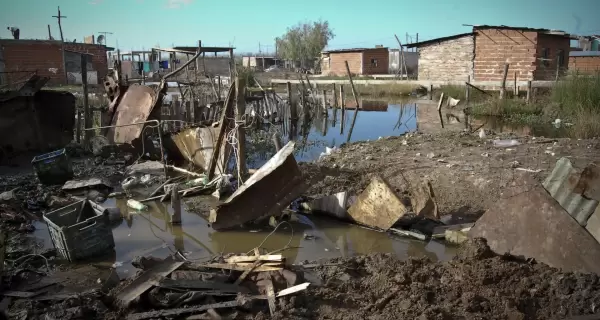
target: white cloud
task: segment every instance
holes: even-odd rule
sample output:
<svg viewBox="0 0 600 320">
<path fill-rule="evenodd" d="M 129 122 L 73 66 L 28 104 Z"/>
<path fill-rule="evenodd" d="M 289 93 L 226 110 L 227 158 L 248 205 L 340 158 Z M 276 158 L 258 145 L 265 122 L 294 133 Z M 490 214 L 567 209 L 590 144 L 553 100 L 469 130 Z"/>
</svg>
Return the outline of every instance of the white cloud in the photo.
<svg viewBox="0 0 600 320">
<path fill-rule="evenodd" d="M 186 6 L 192 3 L 193 0 L 167 0 L 167 8 L 172 9 L 178 9 L 184 6 Z"/>
</svg>

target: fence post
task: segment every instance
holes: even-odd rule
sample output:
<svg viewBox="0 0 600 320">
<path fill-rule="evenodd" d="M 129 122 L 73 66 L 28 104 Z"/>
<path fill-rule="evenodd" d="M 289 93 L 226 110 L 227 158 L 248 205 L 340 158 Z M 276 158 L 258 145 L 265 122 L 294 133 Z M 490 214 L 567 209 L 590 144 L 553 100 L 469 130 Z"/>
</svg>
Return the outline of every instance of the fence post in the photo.
<svg viewBox="0 0 600 320">
<path fill-rule="evenodd" d="M 503 76 L 501 84 L 500 93 L 500 99 L 504 99 L 505 95 L 506 86 L 506 82 L 509 68 L 509 64 L 507 62 L 504 66 Z"/>
</svg>

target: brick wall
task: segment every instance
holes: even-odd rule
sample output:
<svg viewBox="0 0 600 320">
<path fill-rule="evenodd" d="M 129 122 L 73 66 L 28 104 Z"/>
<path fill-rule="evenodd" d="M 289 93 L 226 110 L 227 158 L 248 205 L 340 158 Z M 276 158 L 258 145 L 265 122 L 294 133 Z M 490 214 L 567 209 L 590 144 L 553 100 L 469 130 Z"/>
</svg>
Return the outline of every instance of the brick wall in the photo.
<svg viewBox="0 0 600 320">
<path fill-rule="evenodd" d="M 570 57 L 568 66 L 570 71 L 587 74 L 593 74 L 600 71 L 600 56 L 592 56 L 588 57 Z"/>
<path fill-rule="evenodd" d="M 3 52 L 4 62 L 4 71 L 7 72 L 5 77 L 8 82 L 14 82 L 22 80 L 28 73 L 16 73 L 16 71 L 37 71 L 38 75 L 50 78 L 49 85 L 64 84 L 66 82 L 60 41 L 38 40 L 22 40 L 4 39 L 0 41 L 0 48 Z M 91 44 L 65 43 L 65 50 L 69 50 L 93 54 L 92 63 L 93 67 L 98 73 L 99 80 L 106 76 L 108 69 L 105 46 Z"/>
<path fill-rule="evenodd" d="M 12 83 L 23 80 L 28 76 L 28 73 L 22 73 L 18 71 L 29 71 L 34 72 L 37 70 L 38 75 L 51 78 L 48 84 L 55 84 L 64 83 L 65 77 L 60 42 L 54 41 L 7 40 L 0 40 L 0 48 L 3 52 L 6 76 L 5 78 L 8 83 Z"/>
<path fill-rule="evenodd" d="M 362 66 L 362 75 L 383 74 L 387 74 L 389 70 L 389 52 L 387 48 L 377 48 L 363 51 Z M 374 65 L 372 59 L 376 59 L 376 65 Z"/>
<path fill-rule="evenodd" d="M 537 32 L 525 32 L 514 30 L 485 29 L 485 30 L 475 30 L 475 40 L 474 79 L 480 81 L 502 81 L 503 73 L 505 63 L 509 63 L 508 79 L 513 79 L 516 71 L 518 80 L 533 80 L 534 73 L 536 66 L 536 61 L 538 34 Z"/>
<path fill-rule="evenodd" d="M 330 53 L 329 69 L 325 74 L 329 75 L 346 76 L 347 74 L 345 65 L 345 61 L 348 61 L 349 66 L 351 74 L 361 74 L 362 60 L 362 52 L 345 52 L 343 53 Z"/>
<path fill-rule="evenodd" d="M 472 36 L 466 36 L 461 38 L 425 45 L 419 47 L 418 76 L 418 80 L 455 81 L 466 81 L 468 76 L 472 74 L 474 43 Z"/>
<path fill-rule="evenodd" d="M 559 76 L 568 71 L 568 66 L 570 47 L 570 39 L 565 37 L 553 35 L 539 34 L 538 36 L 537 51 L 537 58 L 543 58 L 543 49 L 548 49 L 548 54 L 547 58 L 551 61 L 543 61 L 538 59 L 536 62 L 536 68 L 534 72 L 534 80 L 556 80 L 557 64 L 558 60 L 556 59 L 560 51 L 562 54 L 563 64 L 559 68 Z"/>
</svg>

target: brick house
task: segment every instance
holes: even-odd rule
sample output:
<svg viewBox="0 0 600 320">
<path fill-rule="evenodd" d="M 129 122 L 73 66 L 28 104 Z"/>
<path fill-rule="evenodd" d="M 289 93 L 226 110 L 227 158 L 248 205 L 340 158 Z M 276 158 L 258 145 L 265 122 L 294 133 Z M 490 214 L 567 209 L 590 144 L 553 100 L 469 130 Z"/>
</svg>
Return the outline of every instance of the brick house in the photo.
<svg viewBox="0 0 600 320">
<path fill-rule="evenodd" d="M 600 72 L 600 51 L 571 51 L 569 55 L 569 62 L 568 66 L 570 71 L 576 72 L 584 74 L 592 74 Z"/>
<path fill-rule="evenodd" d="M 552 31 L 548 29 L 538 29 L 518 27 L 498 26 L 474 26 L 472 32 L 405 45 L 409 48 L 415 47 L 419 48 L 419 72 L 418 76 L 420 80 L 465 81 L 469 75 L 472 80 L 485 81 L 498 81 L 502 80 L 504 64 L 509 63 L 508 79 L 513 79 L 516 72 L 518 81 L 535 80 L 554 80 L 558 71 L 560 76 L 568 70 L 568 58 L 571 36 L 561 31 Z"/>
<path fill-rule="evenodd" d="M 27 74 L 35 72 L 41 76 L 50 78 L 48 84 L 52 85 L 61 84 L 67 84 L 65 69 L 65 64 L 67 67 L 67 71 L 77 69 L 77 64 L 73 55 L 80 56 L 76 53 L 88 53 L 92 55 L 91 70 L 96 72 L 96 83 L 106 76 L 108 71 L 107 52 L 114 49 L 103 45 L 78 43 L 64 43 L 65 55 L 61 49 L 61 42 L 53 40 L 26 40 L 0 39 L 0 83 L 4 84 L 11 83 L 22 80 Z"/>
<path fill-rule="evenodd" d="M 323 51 L 321 54 L 321 74 L 328 75 L 345 76 L 347 73 L 344 61 L 348 61 L 350 72 L 354 75 L 362 75 L 387 74 L 389 69 L 389 55 L 388 48 L 382 47 L 374 48 L 362 48 L 335 50 Z"/>
</svg>

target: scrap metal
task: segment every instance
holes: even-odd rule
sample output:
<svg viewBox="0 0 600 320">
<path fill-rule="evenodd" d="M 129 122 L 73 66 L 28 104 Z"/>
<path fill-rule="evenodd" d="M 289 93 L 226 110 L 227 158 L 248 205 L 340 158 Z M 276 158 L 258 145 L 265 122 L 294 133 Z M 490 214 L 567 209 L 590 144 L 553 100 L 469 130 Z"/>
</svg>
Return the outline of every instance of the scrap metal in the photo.
<svg viewBox="0 0 600 320">
<path fill-rule="evenodd" d="M 600 172 L 597 165 L 591 164 L 582 171 L 574 168 L 571 162 L 568 158 L 564 157 L 558 160 L 552 172 L 543 183 L 544 188 L 548 191 L 553 198 L 557 200 L 560 204 L 580 225 L 585 227 L 588 220 L 598 206 L 598 202 L 597 191 L 600 184 Z M 589 197 L 589 196 L 596 196 L 595 200 Z"/>
<path fill-rule="evenodd" d="M 280 214 L 283 209 L 302 194 L 308 187 L 293 155 L 295 143 L 292 141 L 287 144 L 253 175 L 221 205 L 211 210 L 209 220 L 214 230 L 221 230 L 231 228 L 253 220 Z"/>
<path fill-rule="evenodd" d="M 524 192 L 519 192 L 514 196 L 501 199 L 479 219 L 469 233 L 469 238 L 484 237 L 491 249 L 499 254 L 509 253 L 513 255 L 530 257 L 553 267 L 575 272 L 580 271 L 600 274 L 600 244 L 566 212 L 560 204 L 539 184 Z"/>
</svg>

